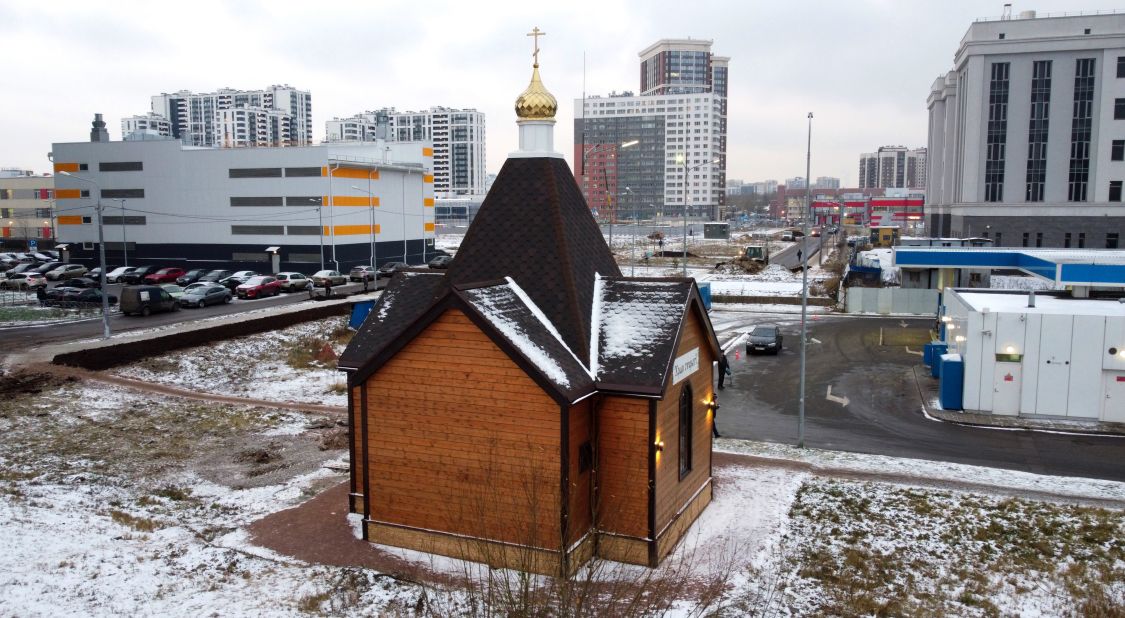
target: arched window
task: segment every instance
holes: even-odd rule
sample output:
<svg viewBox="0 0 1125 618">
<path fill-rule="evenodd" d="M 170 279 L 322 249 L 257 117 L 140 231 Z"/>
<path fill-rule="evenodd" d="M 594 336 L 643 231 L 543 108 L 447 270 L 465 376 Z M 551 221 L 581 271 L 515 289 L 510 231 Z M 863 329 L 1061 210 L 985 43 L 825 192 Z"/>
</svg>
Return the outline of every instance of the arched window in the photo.
<svg viewBox="0 0 1125 618">
<path fill-rule="evenodd" d="M 691 386 L 689 382 L 682 389 L 679 401 L 679 475 L 681 480 L 692 470 L 692 435 L 693 399 Z"/>
</svg>

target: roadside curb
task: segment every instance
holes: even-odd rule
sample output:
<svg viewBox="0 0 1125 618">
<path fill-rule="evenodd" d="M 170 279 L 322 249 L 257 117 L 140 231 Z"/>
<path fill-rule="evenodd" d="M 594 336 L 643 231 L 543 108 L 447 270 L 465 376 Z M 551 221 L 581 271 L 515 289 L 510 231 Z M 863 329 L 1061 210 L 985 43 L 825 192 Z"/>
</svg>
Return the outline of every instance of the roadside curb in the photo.
<svg viewBox="0 0 1125 618">
<path fill-rule="evenodd" d="M 945 410 L 930 406 L 927 402 L 937 401 L 936 383 L 923 385 L 923 381 L 929 376 L 919 376 L 918 371 L 919 365 L 914 365 L 912 369 L 919 392 L 924 415 L 933 421 L 987 429 L 1051 433 L 1071 435 L 1085 435 L 1125 437 L 1125 424 L 1096 421 L 1068 421 L 1048 419 L 1035 419 Z"/>
</svg>

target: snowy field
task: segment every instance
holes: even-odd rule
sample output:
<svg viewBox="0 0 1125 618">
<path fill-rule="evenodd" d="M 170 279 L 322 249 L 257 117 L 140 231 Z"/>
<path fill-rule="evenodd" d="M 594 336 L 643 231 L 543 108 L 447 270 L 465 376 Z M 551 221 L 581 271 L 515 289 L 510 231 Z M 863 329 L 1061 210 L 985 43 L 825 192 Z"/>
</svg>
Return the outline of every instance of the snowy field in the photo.
<svg viewBox="0 0 1125 618">
<path fill-rule="evenodd" d="M 202 403 L 46 377 L 23 388 L 0 382 L 0 547 L 0 614 L 25 616 L 84 615 L 414 615 L 424 595 L 429 615 L 462 615 L 487 578 L 512 580 L 515 576 L 429 555 L 384 548 L 420 565 L 426 575 L 408 583 L 368 569 L 310 564 L 254 546 L 244 528 L 255 519 L 295 505 L 343 481 L 347 450 L 324 442 L 338 427 L 321 417 L 257 407 Z M 1021 490 L 1115 500 L 1125 498 L 1125 483 L 1048 477 L 983 468 L 721 440 L 721 450 L 777 460 L 773 463 L 717 461 L 715 498 L 664 565 L 656 570 L 597 562 L 574 578 L 571 591 L 598 591 L 604 603 L 620 602 L 621 591 L 638 584 L 651 593 L 635 615 L 1092 615 L 1119 615 L 1125 607 L 1125 513 L 1018 497 Z M 921 480 L 940 479 L 1008 489 L 1002 493 L 927 488 Z M 886 481 L 841 480 L 839 470 L 888 474 Z M 569 607 L 547 593 L 525 600 L 534 609 Z M 498 600 L 489 610 L 499 616 L 514 609 Z M 548 579 L 532 578 L 533 588 L 553 589 Z"/>
</svg>

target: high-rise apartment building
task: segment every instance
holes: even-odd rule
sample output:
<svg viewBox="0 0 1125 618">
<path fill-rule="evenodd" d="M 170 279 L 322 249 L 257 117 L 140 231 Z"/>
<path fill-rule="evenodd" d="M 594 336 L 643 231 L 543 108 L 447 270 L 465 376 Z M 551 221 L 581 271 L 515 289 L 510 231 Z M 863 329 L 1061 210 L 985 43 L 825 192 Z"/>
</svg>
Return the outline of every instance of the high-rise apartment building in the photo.
<svg viewBox="0 0 1125 618">
<path fill-rule="evenodd" d="M 485 114 L 473 109 L 455 109 L 443 107 L 432 107 L 427 110 L 417 112 L 409 111 L 399 112 L 392 108 L 370 111 L 347 118 L 336 118 L 326 122 L 326 141 L 375 141 L 384 140 L 389 142 L 420 141 L 432 141 L 434 153 L 435 194 L 441 197 L 484 195 L 487 191 Z"/>
<path fill-rule="evenodd" d="M 1125 14 L 1073 15 L 1040 18 L 1032 11 L 1024 11 L 1015 20 L 1007 16 L 973 23 L 959 44 L 953 70 L 935 81 L 927 100 L 929 112 L 929 154 L 926 196 L 927 228 L 932 235 L 989 238 L 998 246 L 1117 248 L 1125 231 L 1122 187 L 1125 182 Z"/>
<path fill-rule="evenodd" d="M 840 178 L 834 177 L 821 176 L 816 178 L 813 184 L 813 189 L 839 189 L 841 185 L 841 181 Z"/>
<path fill-rule="evenodd" d="M 225 88 L 212 93 L 195 93 L 185 90 L 170 94 L 165 93 L 151 97 L 151 113 L 122 118 L 122 132 L 124 138 L 135 132 L 153 132 L 159 135 L 177 138 L 186 145 L 206 147 L 299 146 L 312 144 L 311 93 L 286 86 L 275 85 L 263 90 L 243 91 Z"/>
<path fill-rule="evenodd" d="M 613 218 L 648 218 L 659 214 L 719 218 L 726 194 L 727 94 L 729 58 L 716 56 L 711 52 L 712 40 L 663 39 L 640 52 L 641 88 L 639 96 L 630 92 L 575 100 L 575 175 L 589 205 L 600 213 L 612 204 L 621 203 L 603 215 Z M 636 145 L 621 146 L 636 140 Z"/>
<path fill-rule="evenodd" d="M 901 146 L 884 146 L 872 153 L 860 154 L 858 187 L 863 188 L 891 188 L 924 189 L 926 180 L 926 169 L 927 148 L 912 149 Z"/>
</svg>

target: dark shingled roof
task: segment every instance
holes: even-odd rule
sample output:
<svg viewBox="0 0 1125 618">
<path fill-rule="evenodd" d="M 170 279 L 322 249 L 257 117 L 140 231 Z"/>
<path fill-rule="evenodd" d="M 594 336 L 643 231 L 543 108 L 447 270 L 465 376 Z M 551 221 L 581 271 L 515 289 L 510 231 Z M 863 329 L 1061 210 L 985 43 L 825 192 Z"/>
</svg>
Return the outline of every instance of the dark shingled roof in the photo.
<svg viewBox="0 0 1125 618">
<path fill-rule="evenodd" d="M 583 363 L 563 343 L 557 330 L 551 325 L 543 322 L 545 316 L 538 307 L 529 306 L 520 295 L 521 290 L 514 283 L 507 282 L 500 284 L 455 292 L 479 316 L 485 320 L 522 356 L 561 394 L 566 401 L 573 401 L 593 392 L 594 382 Z"/>
<path fill-rule="evenodd" d="M 376 355 L 448 292 L 444 275 L 419 272 L 401 272 L 395 274 L 374 306 L 365 321 L 338 360 L 338 366 L 343 369 L 358 369 Z"/>
<path fill-rule="evenodd" d="M 595 275 L 620 276 L 620 272 L 566 162 L 560 158 L 509 158 L 498 175 L 448 270 L 449 280 L 454 287 L 510 277 L 519 284 L 556 327 L 567 346 L 583 360 L 589 356 L 590 318 Z"/>
</svg>

